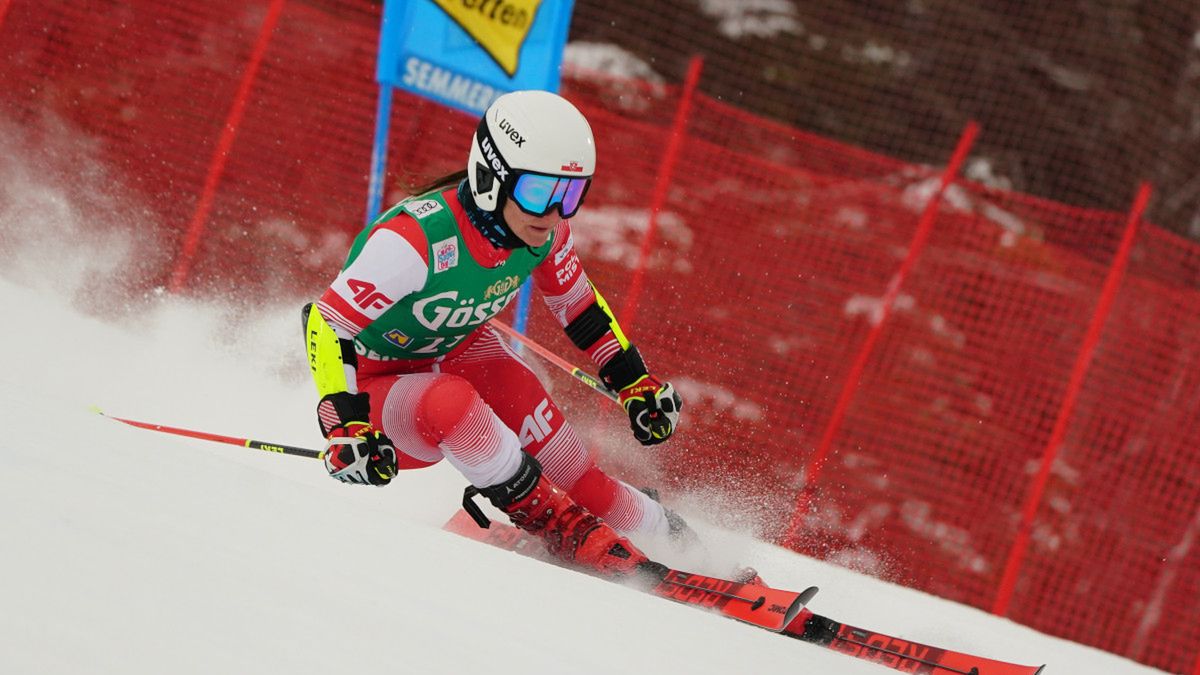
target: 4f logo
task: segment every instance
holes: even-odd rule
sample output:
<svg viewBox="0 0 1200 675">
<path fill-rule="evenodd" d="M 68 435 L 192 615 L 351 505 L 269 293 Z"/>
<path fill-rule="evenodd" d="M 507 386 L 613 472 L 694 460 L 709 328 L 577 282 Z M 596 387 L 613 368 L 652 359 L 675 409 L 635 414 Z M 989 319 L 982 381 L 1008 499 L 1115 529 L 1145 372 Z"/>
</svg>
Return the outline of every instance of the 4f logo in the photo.
<svg viewBox="0 0 1200 675">
<path fill-rule="evenodd" d="M 544 441 L 550 434 L 552 429 L 549 423 L 553 416 L 553 412 L 549 410 L 549 403 L 548 399 L 543 399 L 537 406 L 532 414 L 525 416 L 518 436 L 522 446 L 525 447 L 535 442 Z"/>
<path fill-rule="evenodd" d="M 353 300 L 358 306 L 364 310 L 376 309 L 381 310 L 395 302 L 381 293 L 377 292 L 375 285 L 369 282 L 353 279 L 348 279 L 346 283 L 350 290 L 354 295 Z"/>
</svg>

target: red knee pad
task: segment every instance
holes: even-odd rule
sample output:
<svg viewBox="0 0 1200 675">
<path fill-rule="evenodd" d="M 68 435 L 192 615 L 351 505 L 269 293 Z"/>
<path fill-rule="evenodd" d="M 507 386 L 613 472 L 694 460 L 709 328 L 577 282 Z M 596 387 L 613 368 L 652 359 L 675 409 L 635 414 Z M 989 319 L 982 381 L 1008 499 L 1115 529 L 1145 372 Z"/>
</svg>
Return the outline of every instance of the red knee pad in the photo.
<svg viewBox="0 0 1200 675">
<path fill-rule="evenodd" d="M 422 393 L 414 418 L 423 435 L 433 444 L 438 444 L 457 427 L 479 399 L 479 395 L 473 386 L 465 379 L 456 375 L 442 374 Z"/>
<path fill-rule="evenodd" d="M 569 493 L 572 499 L 599 517 L 604 518 L 611 508 L 616 499 L 620 488 L 615 480 L 593 465 L 579 479 Z"/>
</svg>

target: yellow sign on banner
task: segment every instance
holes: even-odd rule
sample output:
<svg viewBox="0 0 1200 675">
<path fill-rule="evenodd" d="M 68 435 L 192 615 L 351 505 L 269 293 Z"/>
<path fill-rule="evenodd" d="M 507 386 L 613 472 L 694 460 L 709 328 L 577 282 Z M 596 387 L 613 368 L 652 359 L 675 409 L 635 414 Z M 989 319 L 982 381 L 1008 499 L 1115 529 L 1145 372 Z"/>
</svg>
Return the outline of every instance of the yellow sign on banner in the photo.
<svg viewBox="0 0 1200 675">
<path fill-rule="evenodd" d="M 436 4 L 473 38 L 500 67 L 511 77 L 517 72 L 519 53 L 530 31 L 542 0 L 432 0 Z"/>
</svg>

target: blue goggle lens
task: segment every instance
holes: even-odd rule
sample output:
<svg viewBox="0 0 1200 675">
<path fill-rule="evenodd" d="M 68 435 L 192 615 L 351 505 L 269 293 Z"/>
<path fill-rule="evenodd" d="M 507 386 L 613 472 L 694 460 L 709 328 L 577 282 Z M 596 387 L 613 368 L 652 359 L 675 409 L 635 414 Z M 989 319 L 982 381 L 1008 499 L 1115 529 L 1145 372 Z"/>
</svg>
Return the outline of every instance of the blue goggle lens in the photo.
<svg viewBox="0 0 1200 675">
<path fill-rule="evenodd" d="M 575 178 L 530 174 L 520 174 L 512 190 L 512 196 L 523 210 L 534 215 L 546 215 L 556 204 L 563 218 L 571 218 L 578 210 L 591 178 Z"/>
</svg>

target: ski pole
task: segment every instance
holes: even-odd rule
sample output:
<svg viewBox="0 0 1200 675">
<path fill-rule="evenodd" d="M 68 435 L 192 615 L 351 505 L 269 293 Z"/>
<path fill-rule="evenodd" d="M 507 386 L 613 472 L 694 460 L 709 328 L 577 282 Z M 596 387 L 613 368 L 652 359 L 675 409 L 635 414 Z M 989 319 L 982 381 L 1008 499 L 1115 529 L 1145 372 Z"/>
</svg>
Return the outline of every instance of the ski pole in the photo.
<svg viewBox="0 0 1200 675">
<path fill-rule="evenodd" d="M 109 415 L 93 405 L 92 410 L 102 416 L 135 427 L 155 431 L 283 454 L 319 459 L 323 458 L 324 451 L 316 450 L 267 441 L 235 437 L 133 420 Z M 549 350 L 500 321 L 494 319 L 490 322 L 503 332 L 522 343 L 554 365 L 560 368 L 605 397 L 615 402 L 619 402 L 618 396 L 606 388 L 598 378 L 572 365 Z"/>
<path fill-rule="evenodd" d="M 218 442 L 271 452 L 317 459 L 322 459 L 325 451 L 321 451 L 278 443 L 228 436 L 144 422 L 112 416 L 105 413 L 97 407 L 91 407 L 93 411 L 102 416 L 134 427 L 193 438 Z"/>
<path fill-rule="evenodd" d="M 596 377 L 572 365 L 549 350 L 497 319 L 492 319 L 491 323 L 507 335 L 517 340 L 554 365 L 558 367 L 612 401 L 620 403 L 617 394 L 611 391 Z"/>
</svg>

